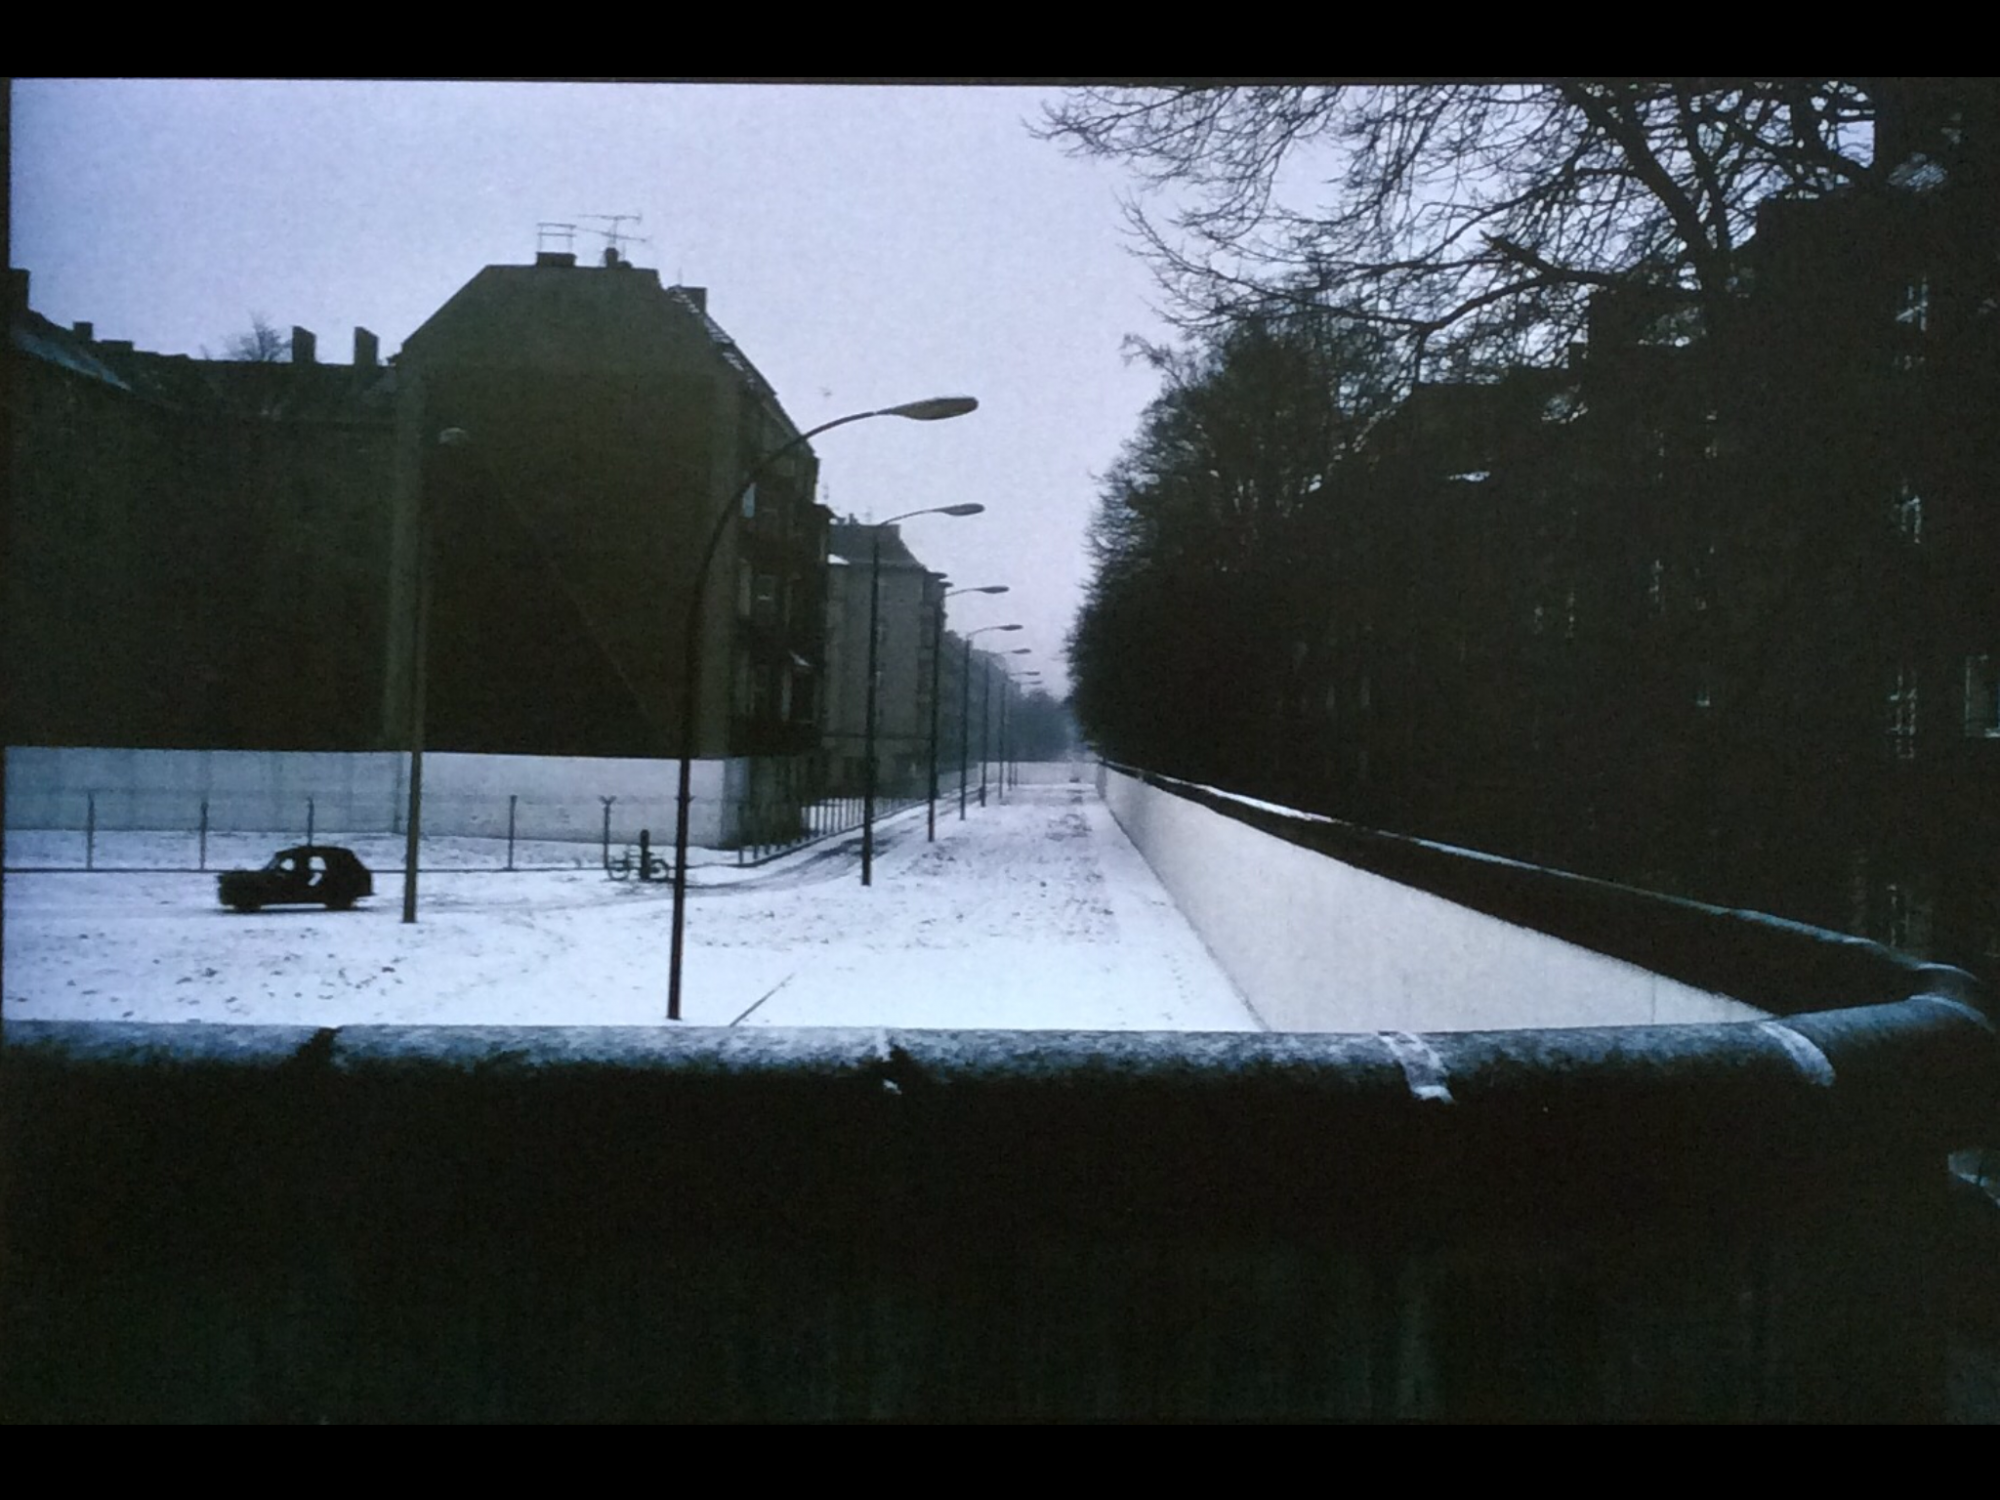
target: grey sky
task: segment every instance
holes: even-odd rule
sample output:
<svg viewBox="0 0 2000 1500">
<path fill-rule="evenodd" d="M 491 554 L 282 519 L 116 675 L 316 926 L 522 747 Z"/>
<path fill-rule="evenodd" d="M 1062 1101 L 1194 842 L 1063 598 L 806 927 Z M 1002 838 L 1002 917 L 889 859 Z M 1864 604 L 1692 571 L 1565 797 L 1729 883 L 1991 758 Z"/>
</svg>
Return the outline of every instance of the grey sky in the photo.
<svg viewBox="0 0 2000 1500">
<path fill-rule="evenodd" d="M 984 517 L 912 521 L 904 532 L 916 554 L 960 584 L 1008 583 L 1013 595 L 953 600 L 955 629 L 1019 619 L 1046 680 L 1066 691 L 1060 654 L 1086 571 L 1082 539 L 1095 485 L 1157 387 L 1154 373 L 1120 358 L 1124 335 L 1162 336 L 1146 271 L 1127 251 L 1116 199 L 1128 180 L 1028 136 L 1045 90 L 967 87 L 25 80 L 13 85 L 12 264 L 32 272 L 31 305 L 58 323 L 92 320 L 99 335 L 166 352 L 217 352 L 257 314 L 317 332 L 323 359 L 346 360 L 355 324 L 373 328 L 389 353 L 482 265 L 531 261 L 538 222 L 594 213 L 641 213 L 632 260 L 710 291 L 710 310 L 769 379 L 802 428 L 847 412 L 938 394 L 976 394 L 979 413 L 932 427 L 883 420 L 841 430 L 818 443 L 830 506 L 866 519 L 971 499 L 987 505 Z M 593 259 L 603 240 L 580 234 L 575 249 Z"/>
</svg>

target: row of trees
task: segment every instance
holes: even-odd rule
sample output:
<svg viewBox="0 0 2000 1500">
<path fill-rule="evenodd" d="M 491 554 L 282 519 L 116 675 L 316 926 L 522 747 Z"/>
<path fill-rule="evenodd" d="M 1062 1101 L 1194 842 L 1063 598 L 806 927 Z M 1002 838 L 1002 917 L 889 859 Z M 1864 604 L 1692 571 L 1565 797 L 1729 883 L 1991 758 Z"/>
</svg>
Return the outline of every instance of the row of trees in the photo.
<svg viewBox="0 0 2000 1500">
<path fill-rule="evenodd" d="M 1182 349 L 1139 349 L 1159 369 L 1165 389 L 1104 481 L 1089 537 L 1095 573 L 1070 644 L 1078 718 L 1100 746 L 1115 756 L 1211 776 L 1243 765 L 1246 745 L 1268 741 L 1273 727 L 1268 707 L 1283 700 L 1290 661 L 1283 643 L 1300 637 L 1323 612 L 1319 580 L 1297 561 L 1323 518 L 1340 466 L 1390 390 L 1382 341 L 1365 328 L 1326 317 L 1270 312 L 1249 315 Z"/>
<path fill-rule="evenodd" d="M 1043 135 L 1076 153 L 1124 162 L 1176 206 L 1163 215 L 1142 195 L 1127 212 L 1187 340 L 1180 348 L 1136 347 L 1162 374 L 1163 392 L 1105 479 L 1090 539 L 1096 575 L 1072 642 L 1081 722 L 1107 750 L 1214 772 L 1243 763 L 1245 742 L 1270 741 L 1268 706 L 1284 697 L 1287 659 L 1307 650 L 1324 612 L 1298 559 L 1332 522 L 1336 473 L 1374 426 L 1424 380 L 1495 376 L 1526 363 L 1546 363 L 1584 331 L 1593 299 L 1612 289 L 1650 289 L 1682 298 L 1713 336 L 1725 332 L 1758 205 L 1771 196 L 1880 193 L 1910 148 L 1986 125 L 1995 90 L 1880 79 L 1690 80 L 1075 90 L 1044 119 Z"/>
</svg>

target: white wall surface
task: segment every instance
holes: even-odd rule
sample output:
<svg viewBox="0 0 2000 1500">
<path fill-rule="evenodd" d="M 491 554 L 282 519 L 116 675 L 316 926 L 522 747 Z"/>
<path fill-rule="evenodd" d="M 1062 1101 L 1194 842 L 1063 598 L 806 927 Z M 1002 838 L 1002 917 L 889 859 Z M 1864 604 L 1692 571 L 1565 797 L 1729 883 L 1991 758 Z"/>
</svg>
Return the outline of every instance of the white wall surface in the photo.
<svg viewBox="0 0 2000 1500">
<path fill-rule="evenodd" d="M 406 805 L 407 756 L 400 752 L 323 752 L 187 751 L 73 747 L 13 747 L 6 750 L 6 827 L 83 829 L 93 794 L 99 829 L 193 830 L 199 826 L 202 800 L 207 801 L 211 831 L 304 831 L 310 797 L 314 830 L 322 833 L 401 832 Z M 650 828 L 656 844 L 671 842 L 675 821 L 677 762 L 641 759 L 485 755 L 433 752 L 424 757 L 424 827 L 428 833 L 504 837 L 510 796 L 514 796 L 518 838 L 597 840 L 603 831 L 603 796 L 612 796 L 613 840 L 633 841 L 641 827 Z M 716 846 L 747 782 L 744 763 L 709 759 L 692 764 L 691 840 Z"/>
<path fill-rule="evenodd" d="M 1763 1010 L 1463 906 L 1284 841 L 1173 794 L 1105 769 L 1102 789 L 1113 814 L 1252 1007 L 1275 1031 L 1458 1031 L 1764 1019 Z"/>
</svg>

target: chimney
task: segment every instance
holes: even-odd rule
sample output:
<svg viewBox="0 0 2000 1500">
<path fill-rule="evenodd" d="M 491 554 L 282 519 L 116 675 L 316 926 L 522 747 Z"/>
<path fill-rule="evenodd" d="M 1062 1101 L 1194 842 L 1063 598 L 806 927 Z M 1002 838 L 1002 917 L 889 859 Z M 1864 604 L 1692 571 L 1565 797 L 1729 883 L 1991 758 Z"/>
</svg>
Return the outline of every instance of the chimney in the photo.
<svg viewBox="0 0 2000 1500">
<path fill-rule="evenodd" d="M 537 251 L 535 267 L 574 267 L 577 258 L 573 252 Z"/>
<path fill-rule="evenodd" d="M 94 340 L 94 323 L 90 321 L 78 321 L 73 324 L 73 333 L 78 339 L 88 342 Z"/>
<path fill-rule="evenodd" d="M 295 364 L 316 364 L 316 336 L 310 330 L 294 325 L 291 334 L 290 352 L 291 362 Z"/>
<path fill-rule="evenodd" d="M 377 336 L 370 331 L 357 325 L 354 330 L 353 345 L 353 365 L 358 368 L 373 368 L 377 365 L 379 356 L 379 341 Z"/>
</svg>

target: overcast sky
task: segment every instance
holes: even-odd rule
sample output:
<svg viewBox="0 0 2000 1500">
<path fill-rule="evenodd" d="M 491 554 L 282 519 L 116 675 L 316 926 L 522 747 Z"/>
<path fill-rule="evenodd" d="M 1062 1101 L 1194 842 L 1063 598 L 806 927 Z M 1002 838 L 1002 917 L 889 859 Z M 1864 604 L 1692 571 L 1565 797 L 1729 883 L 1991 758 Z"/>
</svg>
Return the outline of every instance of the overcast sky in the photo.
<svg viewBox="0 0 2000 1500">
<path fill-rule="evenodd" d="M 1036 665 L 1066 692 L 1061 653 L 1087 571 L 1082 541 L 1096 486 L 1157 387 L 1153 372 L 1120 356 L 1126 334 L 1164 337 L 1147 271 L 1127 252 L 1118 199 L 1131 183 L 1117 168 L 1076 161 L 1029 134 L 1047 90 L 972 87 L 30 80 L 13 84 L 11 264 L 30 271 L 32 308 L 60 324 L 91 320 L 98 335 L 162 352 L 217 353 L 257 315 L 316 331 L 322 360 L 347 361 L 356 324 L 377 332 L 388 354 L 484 265 L 531 262 L 540 220 L 594 223 L 580 214 L 640 214 L 629 258 L 672 282 L 708 287 L 710 312 L 761 370 L 798 426 L 934 394 L 972 393 L 982 402 L 974 416 L 930 426 L 884 420 L 843 429 L 818 442 L 828 505 L 874 520 L 925 506 L 979 500 L 986 516 L 914 520 L 903 531 L 916 555 L 960 584 L 1009 583 L 1013 595 L 953 600 L 953 629 L 1019 620 Z M 574 248 L 594 261 L 605 241 L 581 233 Z"/>
</svg>

